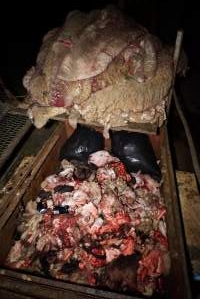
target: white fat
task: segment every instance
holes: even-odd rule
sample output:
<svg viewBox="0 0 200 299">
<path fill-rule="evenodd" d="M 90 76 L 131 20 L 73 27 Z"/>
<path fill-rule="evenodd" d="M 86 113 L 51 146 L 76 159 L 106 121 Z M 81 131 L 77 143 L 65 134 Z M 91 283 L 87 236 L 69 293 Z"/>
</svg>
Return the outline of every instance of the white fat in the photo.
<svg viewBox="0 0 200 299">
<path fill-rule="evenodd" d="M 46 180 L 48 183 L 57 183 L 58 180 L 57 175 L 51 175 L 47 177 Z"/>
<path fill-rule="evenodd" d="M 166 230 L 166 223 L 164 221 L 160 220 L 158 225 L 159 227 L 159 229 L 163 236 L 167 237 Z"/>
<path fill-rule="evenodd" d="M 104 221 L 102 218 L 98 217 L 98 219 L 97 217 L 93 225 L 98 226 L 98 227 L 102 226 L 102 225 Z"/>
<path fill-rule="evenodd" d="M 54 205 L 53 206 L 53 201 L 49 199 L 46 201 L 47 207 L 49 209 L 53 209 Z"/>
</svg>

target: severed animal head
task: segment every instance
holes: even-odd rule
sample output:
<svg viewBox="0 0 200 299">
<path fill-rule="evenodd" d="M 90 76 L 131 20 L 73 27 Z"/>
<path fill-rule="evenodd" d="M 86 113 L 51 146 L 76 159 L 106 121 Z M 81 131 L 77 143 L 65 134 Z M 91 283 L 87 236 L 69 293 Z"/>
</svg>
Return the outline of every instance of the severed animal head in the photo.
<svg viewBox="0 0 200 299">
<path fill-rule="evenodd" d="M 126 256 L 121 256 L 105 267 L 103 272 L 99 278 L 99 284 L 104 283 L 102 284 L 112 290 L 119 291 L 132 291 L 137 289 L 137 270 L 139 266 L 139 262 L 140 256 L 139 254 L 132 254 L 134 255 Z"/>
<path fill-rule="evenodd" d="M 86 180 L 90 178 L 93 173 L 95 176 L 96 170 L 96 166 L 91 164 L 87 164 L 87 162 L 84 162 L 76 160 L 72 160 L 70 161 L 74 166 L 74 172 L 73 174 L 76 179 L 82 180 Z"/>
<path fill-rule="evenodd" d="M 35 104 L 28 108 L 28 115 L 31 121 L 32 121 L 36 128 L 40 129 L 41 128 L 47 123 L 49 119 L 58 115 L 62 114 L 66 112 L 66 108 L 60 107 L 38 106 L 40 105 Z"/>
</svg>

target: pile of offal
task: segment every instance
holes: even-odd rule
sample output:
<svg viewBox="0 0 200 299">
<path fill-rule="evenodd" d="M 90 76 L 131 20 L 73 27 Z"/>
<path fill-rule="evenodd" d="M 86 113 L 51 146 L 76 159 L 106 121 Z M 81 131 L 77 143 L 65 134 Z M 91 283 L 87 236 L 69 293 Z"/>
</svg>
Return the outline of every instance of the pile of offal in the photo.
<svg viewBox="0 0 200 299">
<path fill-rule="evenodd" d="M 161 175 L 148 136 L 139 133 L 117 132 L 111 132 L 111 153 L 104 150 L 104 141 L 100 133 L 84 126 L 79 125 L 77 129 L 61 148 L 60 156 L 61 160 L 60 167 L 57 172 L 45 178 L 41 185 L 41 189 L 36 199 L 28 202 L 17 230 L 15 242 L 10 251 L 6 261 L 6 267 L 31 271 L 59 279 L 119 292 L 125 292 L 150 296 L 158 292 L 163 292 L 163 277 L 168 274 L 170 266 L 165 218 L 166 210 L 164 202 L 160 192 L 160 183 Z"/>
</svg>

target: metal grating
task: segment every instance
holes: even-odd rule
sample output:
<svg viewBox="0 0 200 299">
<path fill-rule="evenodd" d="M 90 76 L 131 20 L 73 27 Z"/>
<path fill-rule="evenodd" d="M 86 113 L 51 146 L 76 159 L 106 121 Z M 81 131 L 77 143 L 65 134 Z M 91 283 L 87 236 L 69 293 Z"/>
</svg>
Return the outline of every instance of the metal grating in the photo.
<svg viewBox="0 0 200 299">
<path fill-rule="evenodd" d="M 31 126 L 31 122 L 26 115 L 13 114 L 9 112 L 2 117 L 0 124 L 0 168 L 3 164 L 9 157 L 12 153 L 14 149 L 25 134 Z"/>
</svg>

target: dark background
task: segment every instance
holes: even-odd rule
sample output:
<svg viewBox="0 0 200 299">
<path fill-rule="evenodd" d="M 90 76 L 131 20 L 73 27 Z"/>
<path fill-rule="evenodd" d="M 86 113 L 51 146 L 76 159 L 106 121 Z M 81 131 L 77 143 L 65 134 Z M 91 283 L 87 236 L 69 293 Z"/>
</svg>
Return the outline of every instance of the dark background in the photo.
<svg viewBox="0 0 200 299">
<path fill-rule="evenodd" d="M 18 94 L 22 92 L 21 78 L 29 67 L 34 64 L 42 39 L 45 33 L 52 28 L 62 25 L 67 14 L 70 10 L 77 9 L 88 11 L 95 8 L 103 8 L 106 4 L 111 3 L 118 4 L 118 0 L 86 1 L 75 0 L 67 1 L 60 0 L 54 1 L 11 1 L 1 1 L 0 8 L 0 48 L 1 52 L 0 59 L 0 73 L 6 83 L 14 92 Z M 130 15 L 145 26 L 151 31 L 161 37 L 163 41 L 170 43 L 175 43 L 177 29 L 184 28 L 184 46 L 189 57 L 190 66 L 195 68 L 200 67 L 200 62 L 198 55 L 200 51 L 200 35 L 198 32 L 198 25 L 200 17 L 200 9 L 197 8 L 198 1 L 164 0 L 124 0 L 124 11 Z"/>
</svg>

